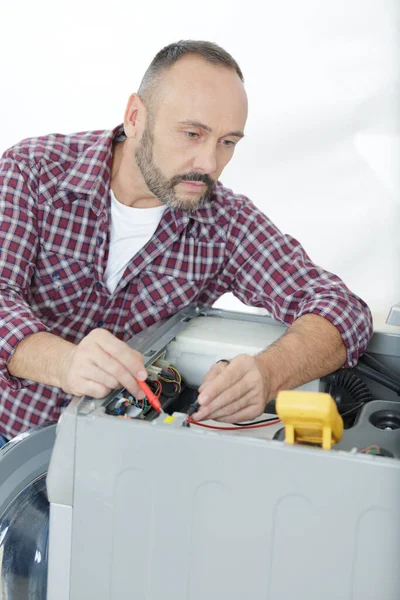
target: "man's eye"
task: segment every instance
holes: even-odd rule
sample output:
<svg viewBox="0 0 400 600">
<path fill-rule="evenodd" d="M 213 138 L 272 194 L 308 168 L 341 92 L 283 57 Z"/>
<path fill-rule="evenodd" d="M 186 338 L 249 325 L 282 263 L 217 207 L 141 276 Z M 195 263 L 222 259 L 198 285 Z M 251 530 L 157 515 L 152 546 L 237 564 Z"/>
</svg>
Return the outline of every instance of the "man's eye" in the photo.
<svg viewBox="0 0 400 600">
<path fill-rule="evenodd" d="M 231 140 L 223 140 L 222 143 L 223 146 L 227 147 L 231 147 L 235 146 L 235 142 Z"/>
<path fill-rule="evenodd" d="M 191 131 L 185 131 L 186 136 L 190 138 L 190 139 L 194 139 L 199 137 L 199 134 L 197 132 Z"/>
</svg>

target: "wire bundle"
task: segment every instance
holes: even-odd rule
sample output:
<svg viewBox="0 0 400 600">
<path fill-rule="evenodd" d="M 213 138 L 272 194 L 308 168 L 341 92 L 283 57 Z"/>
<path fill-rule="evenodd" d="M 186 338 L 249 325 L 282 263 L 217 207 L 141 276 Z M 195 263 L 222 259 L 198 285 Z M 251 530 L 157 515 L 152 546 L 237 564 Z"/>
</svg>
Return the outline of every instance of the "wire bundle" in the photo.
<svg viewBox="0 0 400 600">
<path fill-rule="evenodd" d="M 147 383 L 152 391 L 153 391 L 158 398 L 159 398 L 162 392 L 162 385 L 160 381 L 158 380 L 147 380 Z"/>
<path fill-rule="evenodd" d="M 182 389 L 182 378 L 180 374 L 174 367 L 170 365 L 167 369 L 161 371 L 159 377 L 159 381 L 169 384 L 172 384 L 173 388 L 173 394 L 179 394 Z M 166 395 L 163 388 L 163 395 Z M 166 394 L 169 395 L 171 394 Z"/>
</svg>

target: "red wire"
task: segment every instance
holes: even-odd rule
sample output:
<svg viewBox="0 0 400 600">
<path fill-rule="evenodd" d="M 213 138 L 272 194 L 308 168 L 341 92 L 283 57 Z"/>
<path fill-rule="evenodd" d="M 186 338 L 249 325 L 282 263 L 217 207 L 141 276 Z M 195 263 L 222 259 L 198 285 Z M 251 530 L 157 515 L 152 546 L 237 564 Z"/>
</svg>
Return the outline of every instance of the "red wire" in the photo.
<svg viewBox="0 0 400 600">
<path fill-rule="evenodd" d="M 224 427 L 215 426 L 193 421 L 189 416 L 188 420 L 190 424 L 195 425 L 206 428 L 218 430 L 225 430 L 229 431 L 244 430 L 265 427 L 276 424 L 281 422 L 279 419 L 262 424 L 257 424 L 246 426 Z"/>
</svg>

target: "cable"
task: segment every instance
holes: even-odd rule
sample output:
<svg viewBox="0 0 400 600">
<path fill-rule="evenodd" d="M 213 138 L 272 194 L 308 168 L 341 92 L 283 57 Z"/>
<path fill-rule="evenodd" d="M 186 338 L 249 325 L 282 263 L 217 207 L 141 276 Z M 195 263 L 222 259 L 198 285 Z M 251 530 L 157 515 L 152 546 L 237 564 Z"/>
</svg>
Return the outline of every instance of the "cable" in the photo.
<svg viewBox="0 0 400 600">
<path fill-rule="evenodd" d="M 200 409 L 200 406 L 196 400 L 189 408 L 187 412 L 188 418 Z"/>
<path fill-rule="evenodd" d="M 368 377 L 378 383 L 390 389 L 400 396 L 400 383 L 396 381 L 390 377 L 379 372 L 369 366 L 365 364 L 359 363 L 354 369 L 355 371 Z"/>
<path fill-rule="evenodd" d="M 398 382 L 400 387 L 400 382 L 399 375 L 388 368 L 375 358 L 371 355 L 365 352 L 361 357 L 358 364 L 363 364 L 388 377 L 394 381 Z"/>
<path fill-rule="evenodd" d="M 270 418 L 258 421 L 253 421 L 246 423 L 233 423 L 234 427 L 231 428 L 231 430 L 235 430 L 239 428 L 239 427 L 243 429 L 258 426 L 262 426 L 276 423 L 281 421 L 275 417 L 272 418 Z M 192 415 L 200 409 L 200 406 L 196 400 L 189 408 L 187 412 L 188 417 L 187 421 L 194 424 L 203 426 L 197 422 L 195 422 L 190 419 L 191 415 Z M 227 429 L 225 426 L 221 429 Z M 214 426 L 207 426 L 211 428 Z M 217 429 L 219 427 L 214 427 Z"/>
<path fill-rule="evenodd" d="M 171 365 L 168 368 L 168 372 L 175 376 L 178 383 L 180 384 L 182 380 L 181 375 L 176 368 Z"/>
<path fill-rule="evenodd" d="M 341 414 L 341 416 L 342 418 L 346 416 L 356 410 L 361 408 L 364 404 L 364 402 L 361 403 L 353 407 L 347 411 Z"/>
<path fill-rule="evenodd" d="M 243 427 L 249 427 L 255 425 L 272 422 L 277 420 L 277 417 L 273 417 L 266 419 L 257 421 L 253 421 L 246 423 L 234 423 L 232 424 L 238 426 Z"/>
<path fill-rule="evenodd" d="M 162 385 L 160 381 L 158 380 L 154 380 L 149 385 L 159 399 L 162 391 Z"/>
<path fill-rule="evenodd" d="M 163 369 L 159 376 L 159 380 L 166 383 L 174 384 L 174 394 L 180 394 L 182 387 L 182 378 L 180 374 L 174 367 L 170 365 L 167 370 Z"/>
<path fill-rule="evenodd" d="M 266 427 L 272 425 L 277 424 L 281 422 L 278 418 L 265 423 L 242 426 L 226 427 L 222 427 L 210 425 L 203 423 L 193 421 L 189 416 L 187 422 L 193 425 L 215 430 L 230 431 L 244 430 L 249 429 Z"/>
<path fill-rule="evenodd" d="M 237 429 L 237 427 L 246 428 L 261 424 L 268 423 L 276 422 L 278 418 L 274 417 L 258 421 L 253 421 L 246 423 L 232 423 L 235 427 L 231 429 Z M 196 400 L 189 408 L 187 412 L 188 418 L 189 421 L 195 424 L 199 424 L 190 420 L 191 415 L 192 415 L 200 409 L 200 406 Z M 279 423 L 279 418 L 278 421 Z"/>
</svg>

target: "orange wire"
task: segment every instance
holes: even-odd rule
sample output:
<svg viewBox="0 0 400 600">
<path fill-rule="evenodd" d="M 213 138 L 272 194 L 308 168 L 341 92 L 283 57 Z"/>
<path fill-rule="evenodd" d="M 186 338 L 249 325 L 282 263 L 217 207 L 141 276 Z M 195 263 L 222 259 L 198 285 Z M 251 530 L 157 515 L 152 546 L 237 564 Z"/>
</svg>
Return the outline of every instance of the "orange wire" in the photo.
<svg viewBox="0 0 400 600">
<path fill-rule="evenodd" d="M 158 384 L 157 385 L 156 395 L 159 397 L 162 391 L 162 383 L 161 385 L 160 381 L 156 380 L 154 383 Z"/>
</svg>

